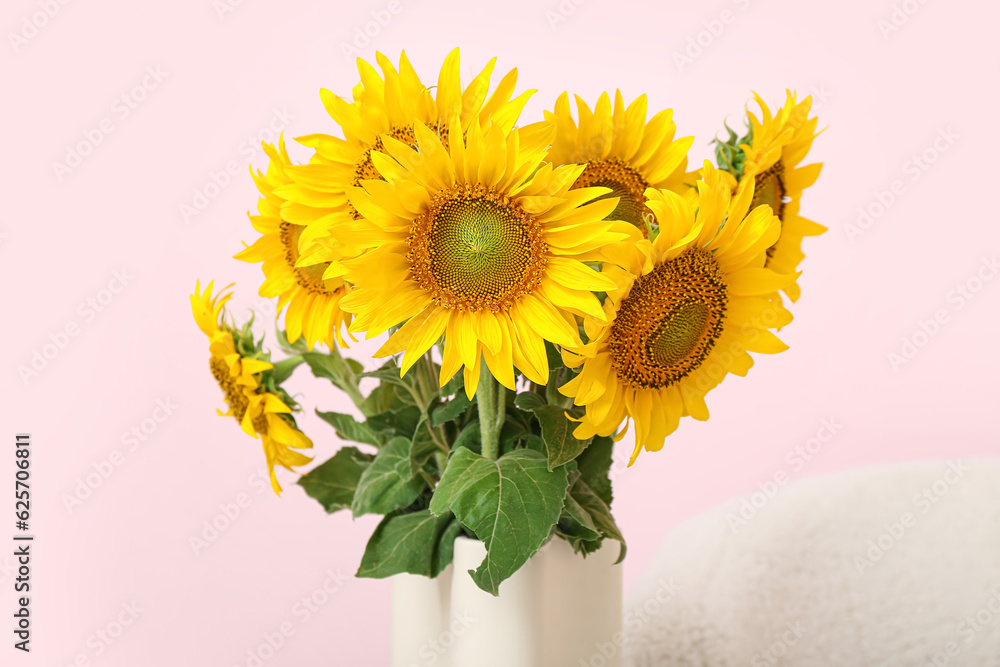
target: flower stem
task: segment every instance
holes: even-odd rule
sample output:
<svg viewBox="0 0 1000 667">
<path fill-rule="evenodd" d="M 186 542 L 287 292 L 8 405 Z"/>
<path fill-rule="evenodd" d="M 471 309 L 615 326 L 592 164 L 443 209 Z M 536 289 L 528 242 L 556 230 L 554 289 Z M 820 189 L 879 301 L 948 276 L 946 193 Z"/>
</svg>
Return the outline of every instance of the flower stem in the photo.
<svg viewBox="0 0 1000 667">
<path fill-rule="evenodd" d="M 498 384 L 485 364 L 483 363 L 476 397 L 478 405 L 482 446 L 482 454 L 486 459 L 497 460 L 499 453 L 499 434 L 505 418 L 505 410 L 499 407 L 506 397 L 502 387 L 498 392 Z"/>
<path fill-rule="evenodd" d="M 342 369 L 342 374 L 341 382 L 334 383 L 347 394 L 355 405 L 366 417 L 371 415 L 366 414 L 363 408 L 365 397 L 360 391 L 358 378 L 340 352 L 336 345 L 332 345 L 330 349 L 330 356 L 336 356 L 341 362 Z"/>
</svg>

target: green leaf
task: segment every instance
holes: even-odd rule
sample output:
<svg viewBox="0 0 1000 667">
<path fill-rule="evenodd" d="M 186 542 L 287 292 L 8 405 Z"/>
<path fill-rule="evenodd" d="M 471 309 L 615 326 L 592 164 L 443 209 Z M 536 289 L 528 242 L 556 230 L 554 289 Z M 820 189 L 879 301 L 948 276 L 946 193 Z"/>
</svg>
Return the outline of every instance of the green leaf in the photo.
<svg viewBox="0 0 1000 667">
<path fill-rule="evenodd" d="M 540 408 L 546 404 L 544 398 L 538 394 L 533 392 L 521 392 L 515 397 L 514 404 L 519 409 L 529 412 L 533 412 L 536 408 Z"/>
<path fill-rule="evenodd" d="M 496 460 L 489 460 L 467 449 L 455 449 L 431 501 L 430 509 L 434 514 L 443 515 L 448 509 L 486 545 L 487 556 L 479 568 L 470 572 L 479 588 L 498 596 L 500 583 L 512 575 L 533 555 L 549 536 L 561 513 L 567 488 L 567 469 L 549 470 L 544 456 L 534 451 L 523 449 L 505 455 Z"/>
<path fill-rule="evenodd" d="M 563 367 L 563 363 L 562 356 L 560 352 L 553 343 L 545 340 L 545 347 L 550 373 L 554 372 Z"/>
<path fill-rule="evenodd" d="M 451 450 L 453 451 L 459 448 L 466 448 L 477 453 L 481 453 L 482 449 L 480 424 L 477 418 L 465 426 L 456 438 Z"/>
<path fill-rule="evenodd" d="M 409 406 L 397 410 L 383 412 L 369 417 L 366 422 L 373 431 L 389 435 L 397 435 L 412 438 L 417 425 L 421 419 L 420 410 L 414 406 Z"/>
<path fill-rule="evenodd" d="M 532 435 L 524 426 L 512 419 L 508 419 L 504 423 L 499 434 L 500 452 L 505 453 L 516 450 L 523 443 Z"/>
<path fill-rule="evenodd" d="M 456 395 L 464 389 L 464 372 L 457 372 L 440 390 L 441 396 L 447 396 Z"/>
<path fill-rule="evenodd" d="M 339 386 L 344 382 L 345 373 L 347 369 L 342 358 L 337 355 L 317 352 L 306 352 L 301 355 L 308 365 L 313 373 L 316 377 L 330 380 Z"/>
<path fill-rule="evenodd" d="M 301 355 L 295 355 L 275 363 L 273 365 L 272 377 L 275 384 L 280 385 L 289 378 L 297 367 L 304 361 Z"/>
<path fill-rule="evenodd" d="M 613 500 L 612 485 L 610 477 L 610 470 L 613 463 L 613 453 L 614 441 L 609 437 L 597 436 L 580 456 L 576 460 L 581 477 L 586 483 L 601 499 L 604 503 L 610 507 Z"/>
<path fill-rule="evenodd" d="M 422 417 L 415 430 L 409 455 L 413 474 L 418 475 L 422 473 L 424 467 L 433 455 L 439 451 L 445 453 L 434 440 L 430 430 L 431 427 L 427 419 Z"/>
<path fill-rule="evenodd" d="M 565 504 L 556 529 L 557 535 L 570 543 L 575 552 L 587 554 L 593 552 L 600 546 L 603 536 L 599 531 L 590 515 L 570 493 L 565 500 Z"/>
<path fill-rule="evenodd" d="M 605 537 L 617 540 L 621 546 L 619 557 L 616 563 L 620 563 L 625 558 L 627 547 L 624 539 L 614 519 L 608 506 L 581 478 L 572 487 L 570 494 L 576 501 L 590 516 L 596 529 Z"/>
<path fill-rule="evenodd" d="M 410 441 L 402 437 L 395 437 L 384 446 L 361 476 L 352 503 L 352 511 L 355 517 L 371 513 L 386 514 L 412 504 L 426 486 L 423 479 L 414 475 L 410 463 Z"/>
<path fill-rule="evenodd" d="M 275 330 L 277 339 L 280 347 L 290 355 L 309 351 L 308 350 L 305 338 L 301 335 L 294 344 L 289 342 L 285 331 L 279 327 L 276 327 Z"/>
<path fill-rule="evenodd" d="M 398 388 L 395 384 L 385 382 L 378 385 L 372 391 L 364 400 L 360 407 L 363 414 L 369 414 L 374 415 L 387 411 L 400 409 L 408 405 L 412 405 L 412 399 L 406 390 Z M 409 400 L 405 402 L 397 395 L 397 391 L 401 395 L 405 395 Z"/>
<path fill-rule="evenodd" d="M 470 406 L 471 402 L 464 392 L 454 396 L 450 401 L 434 410 L 431 415 L 431 422 L 434 427 L 454 420 L 464 415 Z"/>
<path fill-rule="evenodd" d="M 350 507 L 361 475 L 374 458 L 371 454 L 363 453 L 351 445 L 340 449 L 334 456 L 299 479 L 297 483 L 304 488 L 305 492 L 320 503 L 329 514 Z"/>
<path fill-rule="evenodd" d="M 335 427 L 338 436 L 342 439 L 365 444 L 370 444 L 378 447 L 382 445 L 383 439 L 365 423 L 356 421 L 351 415 L 333 412 L 324 412 L 317 410 L 317 415 Z"/>
<path fill-rule="evenodd" d="M 548 453 L 548 464 L 550 469 L 554 469 L 575 460 L 588 446 L 590 439 L 580 440 L 573 436 L 574 424 L 565 415 L 565 408 L 549 405 L 543 405 L 535 409 L 534 413 L 540 423 L 542 439 L 545 441 Z"/>
<path fill-rule="evenodd" d="M 404 572 L 434 578 L 452 562 L 454 542 L 461 530 L 461 525 L 450 512 L 437 516 L 432 515 L 428 509 L 408 514 L 391 514 L 385 517 L 375 530 L 368 543 L 356 576 L 366 578 L 383 578 Z"/>
<path fill-rule="evenodd" d="M 400 376 L 400 369 L 396 364 L 394 360 L 390 360 L 386 364 L 375 370 L 362 373 L 359 377 L 366 377 L 375 378 L 384 382 L 390 382 L 402 386 L 407 386 L 408 384 L 406 380 Z"/>
</svg>

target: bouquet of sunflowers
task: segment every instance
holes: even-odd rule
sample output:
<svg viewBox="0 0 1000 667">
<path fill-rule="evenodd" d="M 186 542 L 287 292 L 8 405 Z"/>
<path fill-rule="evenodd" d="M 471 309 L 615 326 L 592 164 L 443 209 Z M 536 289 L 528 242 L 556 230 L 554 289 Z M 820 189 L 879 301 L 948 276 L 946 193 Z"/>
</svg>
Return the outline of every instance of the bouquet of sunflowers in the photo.
<svg viewBox="0 0 1000 667">
<path fill-rule="evenodd" d="M 351 398 L 358 415 L 317 411 L 341 439 L 354 442 L 302 476 L 297 483 L 329 512 L 383 515 L 359 566 L 358 577 L 385 577 L 404 572 L 435 577 L 451 562 L 454 539 L 463 534 L 483 541 L 487 556 L 472 576 L 479 587 L 492 593 L 554 535 L 585 556 L 609 539 L 625 544 L 610 510 L 612 447 L 632 428 L 635 444 L 630 465 L 642 450 L 657 451 L 685 416 L 707 420 L 706 394 L 729 374 L 745 375 L 754 363 L 750 353 L 777 353 L 787 348 L 772 332 L 792 322 L 786 303 L 797 300 L 802 238 L 825 230 L 799 215 L 800 193 L 817 179 L 821 164 L 800 165 L 817 133 L 808 98 L 799 103 L 791 92 L 776 114 L 757 96 L 760 116 L 747 112 L 747 134 L 716 141 L 717 164 L 687 171 L 691 137 L 677 138 L 671 109 L 648 116 L 645 96 L 625 105 L 621 93 L 601 95 L 593 109 L 577 97 L 575 119 L 565 92 L 539 123 L 517 126 L 530 91 L 515 96 L 516 70 L 507 73 L 489 94 L 494 61 L 463 87 L 457 48 L 446 57 L 435 88 L 424 85 L 403 53 L 398 66 L 378 53 L 378 69 L 359 59 L 360 80 L 348 100 L 322 89 L 320 98 L 342 135 L 310 134 L 296 140 L 313 152 L 307 163 L 293 164 L 283 142 L 263 146 L 270 159 L 266 172 L 251 172 L 262 195 L 250 220 L 259 236 L 235 258 L 264 264 L 260 296 L 274 298 L 285 319 L 275 338 L 285 358 L 276 361 L 247 324 L 238 326 L 224 310 L 230 291 L 196 288 L 191 301 L 197 323 L 210 340 L 211 370 L 242 430 L 262 443 L 275 492 L 282 491 L 273 469 L 305 466 L 314 442 L 296 427 L 296 404 L 281 385 L 301 365 Z M 368 338 L 389 334 L 374 356 L 386 361 L 373 371 L 339 352 L 360 334 Z M 362 391 L 362 379 L 375 378 L 374 390 Z"/>
</svg>

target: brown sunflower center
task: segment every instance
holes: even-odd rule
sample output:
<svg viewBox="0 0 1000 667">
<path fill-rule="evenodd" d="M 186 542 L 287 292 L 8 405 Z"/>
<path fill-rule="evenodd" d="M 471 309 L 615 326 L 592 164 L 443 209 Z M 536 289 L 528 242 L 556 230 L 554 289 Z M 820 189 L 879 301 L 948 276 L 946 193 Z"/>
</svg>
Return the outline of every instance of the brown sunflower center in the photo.
<svg viewBox="0 0 1000 667">
<path fill-rule="evenodd" d="M 539 284 L 546 265 L 548 248 L 543 239 L 540 224 L 515 202 L 504 195 L 488 190 L 482 185 L 468 185 L 437 193 L 426 211 L 414 221 L 408 241 L 410 249 L 407 256 L 415 279 L 420 286 L 430 291 L 435 302 L 443 307 L 474 311 L 485 310 L 496 312 L 509 310 L 521 295 L 529 292 Z"/>
<path fill-rule="evenodd" d="M 288 265 L 292 270 L 297 284 L 308 292 L 324 295 L 332 295 L 340 286 L 337 280 L 324 280 L 323 275 L 330 263 L 321 263 L 305 267 L 296 267 L 295 265 L 300 256 L 299 247 L 299 238 L 304 227 L 283 221 L 279 225 L 279 236 L 285 251 L 285 259 Z"/>
<path fill-rule="evenodd" d="M 645 204 L 645 190 L 649 186 L 639 173 L 619 158 L 612 158 L 605 160 L 590 161 L 573 187 L 609 187 L 612 192 L 599 198 L 600 199 L 619 197 L 619 202 L 615 209 L 608 215 L 606 219 L 622 220 L 630 223 L 642 230 L 644 236 L 649 235 L 646 226 L 645 215 L 651 212 Z"/>
<path fill-rule="evenodd" d="M 784 164 L 779 160 L 772 167 L 756 176 L 754 186 L 754 196 L 752 201 L 751 208 L 763 205 L 768 205 L 779 219 L 783 220 L 785 201 Z M 767 249 L 767 255 L 768 261 L 773 256 L 776 244 Z"/>
<path fill-rule="evenodd" d="M 711 253 L 702 249 L 690 248 L 672 260 L 659 265 L 650 273 L 638 278 L 619 308 L 609 339 L 609 347 L 616 374 L 623 383 L 636 388 L 657 389 L 671 386 L 698 368 L 708 356 L 722 332 L 728 298 L 723 272 Z"/>
<path fill-rule="evenodd" d="M 249 402 L 243 391 L 242 387 L 236 383 L 230 372 L 228 364 L 222 358 L 214 357 L 210 360 L 210 367 L 213 376 L 224 393 L 226 402 L 232 409 L 237 421 L 242 421 L 248 407 Z"/>
</svg>

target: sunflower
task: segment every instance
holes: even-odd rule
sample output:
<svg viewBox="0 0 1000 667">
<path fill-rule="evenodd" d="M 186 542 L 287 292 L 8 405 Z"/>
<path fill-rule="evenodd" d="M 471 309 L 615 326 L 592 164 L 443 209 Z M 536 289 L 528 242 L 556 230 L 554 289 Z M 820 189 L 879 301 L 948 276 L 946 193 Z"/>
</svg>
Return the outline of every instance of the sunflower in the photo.
<svg viewBox="0 0 1000 667">
<path fill-rule="evenodd" d="M 574 433 L 577 438 L 612 435 L 628 419 L 635 421 L 636 443 L 631 463 L 644 448 L 654 452 L 677 427 L 682 415 L 701 420 L 709 418 L 704 396 L 730 373 L 745 375 L 754 362 L 747 352 L 776 353 L 787 348 L 770 330 L 791 322 L 791 314 L 769 296 L 795 279 L 794 275 L 781 275 L 764 266 L 766 248 L 776 243 L 781 225 L 767 205 L 750 209 L 754 189 L 749 185 L 733 197 L 729 181 L 706 160 L 695 206 L 682 196 L 666 190 L 648 189 L 646 203 L 657 219 L 659 232 L 654 241 L 644 240 L 634 246 L 632 258 L 622 267 L 606 263 L 601 272 L 615 283 L 603 303 L 603 316 L 584 319 L 588 343 L 577 350 L 563 350 L 566 366 L 583 369 L 559 390 L 587 409 Z"/>
<path fill-rule="evenodd" d="M 303 250 L 301 239 L 305 226 L 285 221 L 281 211 L 285 201 L 280 191 L 291 182 L 287 174 L 291 164 L 282 138 L 277 145 L 263 144 L 264 149 L 270 160 L 266 173 L 250 171 L 261 194 L 258 203 L 259 216 L 250 215 L 251 223 L 261 235 L 255 242 L 236 255 L 237 259 L 249 262 L 263 262 L 264 281 L 259 290 L 260 295 L 268 298 L 277 297 L 279 314 L 286 306 L 285 327 L 289 341 L 294 342 L 303 336 L 309 349 L 321 341 L 332 347 L 335 339 L 341 346 L 346 346 L 341 331 L 343 326 L 350 323 L 350 316 L 342 312 L 339 303 L 348 288 L 341 277 L 323 277 L 328 268 L 342 259 L 349 250 L 325 240 L 315 241 Z"/>
<path fill-rule="evenodd" d="M 454 119 L 447 148 L 435 130 L 419 122 L 414 127 L 418 151 L 389 136 L 381 137 L 388 155 L 373 154 L 373 162 L 384 180 L 366 180 L 348 192 L 352 204 L 364 217 L 354 239 L 364 239 L 372 249 L 355 259 L 345 261 L 346 279 L 356 286 L 342 301 L 342 308 L 357 315 L 350 329 L 373 337 L 400 323 L 404 323 L 375 355 L 384 356 L 405 351 L 401 367 L 403 373 L 443 336 L 445 340 L 440 375 L 442 385 L 464 366 L 466 391 L 471 399 L 479 381 L 482 357 L 494 377 L 506 387 L 514 389 L 514 366 L 532 381 L 544 385 L 549 377 L 544 340 L 560 345 L 580 345 L 576 315 L 604 319 L 600 303 L 593 293 L 614 287 L 610 279 L 587 265 L 614 252 L 610 248 L 640 240 L 638 231 L 627 223 L 605 219 L 618 203 L 613 199 L 591 201 L 608 192 L 605 188 L 570 189 L 585 167 L 543 165 L 545 140 L 525 147 L 518 131 L 491 123 L 484 129 L 474 123 L 462 137 L 458 118 Z"/>
<path fill-rule="evenodd" d="M 281 489 L 275 474 L 275 466 L 279 465 L 289 469 L 309 463 L 313 459 L 295 450 L 312 448 L 312 441 L 298 430 L 291 415 L 294 404 L 285 392 L 275 384 L 269 355 L 254 343 L 248 324 L 240 331 L 226 323 L 224 307 L 231 296 L 228 286 L 213 298 L 211 282 L 201 293 L 200 282 L 190 300 L 195 320 L 199 327 L 209 337 L 211 354 L 210 363 L 211 372 L 223 392 L 228 408 L 226 412 L 219 411 L 220 415 L 234 417 L 248 435 L 261 440 L 274 491 L 280 495 Z"/>
<path fill-rule="evenodd" d="M 300 240 L 306 246 L 319 239 L 317 259 L 323 259 L 323 240 L 330 237 L 332 230 L 349 226 L 361 216 L 348 200 L 347 189 L 360 185 L 363 180 L 382 178 L 371 159 L 374 154 L 384 151 L 383 137 L 388 136 L 412 147 L 416 145 L 414 124 L 419 122 L 432 129 L 447 147 L 452 119 L 459 119 L 463 133 L 475 124 L 483 124 L 490 120 L 508 130 L 512 128 L 533 90 L 512 99 L 517 79 L 517 69 L 507 72 L 487 100 L 495 58 L 463 89 L 460 80 L 460 51 L 456 48 L 445 58 L 434 92 L 420 80 L 405 53 L 401 53 L 398 70 L 385 55 L 375 53 L 381 74 L 369 63 L 359 58 L 357 62 L 361 81 L 353 90 L 353 100 L 348 101 L 325 89 L 321 90 L 322 103 L 343 134 L 343 138 L 325 134 L 311 134 L 296 140 L 316 151 L 309 164 L 293 167 L 287 171 L 294 183 L 281 189 L 289 201 L 281 208 L 285 219 L 307 227 Z M 342 250 L 358 252 L 350 234 L 340 234 Z M 340 276 L 339 263 L 333 262 L 326 272 L 326 278 Z"/>
<path fill-rule="evenodd" d="M 684 193 L 694 181 L 686 175 L 687 154 L 694 137 L 674 138 L 676 127 L 670 109 L 662 110 L 646 122 L 647 102 L 645 95 L 639 97 L 626 108 L 620 91 L 616 91 L 613 110 L 608 93 L 601 94 L 593 111 L 580 97 L 576 96 L 578 124 L 573 119 L 568 96 L 565 92 L 558 98 L 553 112 L 545 112 L 546 123 L 556 126 L 556 134 L 547 159 L 558 165 L 575 163 L 586 164 L 586 168 L 576 183 L 576 187 L 600 186 L 610 188 L 609 197 L 617 197 L 619 202 L 608 218 L 630 222 L 648 236 L 647 224 L 652 218 L 651 212 L 645 204 L 645 191 L 650 187 Z"/>
<path fill-rule="evenodd" d="M 812 99 L 808 97 L 798 103 L 793 91 L 786 91 L 786 103 L 774 115 L 759 95 L 753 96 L 761 109 L 761 119 L 748 111 L 748 134 L 739 140 L 730 129 L 729 141 L 719 146 L 720 165 L 732 172 L 739 180 L 737 187 L 753 186 L 754 196 L 752 206 L 767 204 L 781 221 L 781 232 L 777 241 L 766 250 L 766 266 L 782 274 L 794 273 L 804 256 L 801 248 L 803 237 L 821 235 L 827 228 L 799 215 L 802 191 L 815 182 L 822 168 L 821 162 L 799 166 L 809 151 L 816 135 L 817 117 L 809 118 Z M 783 290 L 793 302 L 802 294 L 799 285 L 794 282 Z"/>
</svg>

